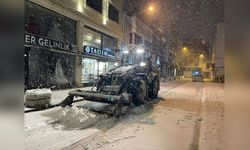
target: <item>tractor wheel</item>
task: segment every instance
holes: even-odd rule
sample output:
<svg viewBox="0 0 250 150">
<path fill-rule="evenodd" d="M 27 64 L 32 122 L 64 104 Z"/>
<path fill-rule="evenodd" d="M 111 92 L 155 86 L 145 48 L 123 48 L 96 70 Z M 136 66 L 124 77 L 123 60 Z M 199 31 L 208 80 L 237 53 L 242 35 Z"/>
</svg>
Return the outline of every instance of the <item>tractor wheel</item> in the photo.
<svg viewBox="0 0 250 150">
<path fill-rule="evenodd" d="M 152 82 L 150 86 L 150 89 L 149 96 L 152 100 L 153 99 L 157 98 L 159 89 L 159 79 L 157 78 L 155 78 Z"/>
<path fill-rule="evenodd" d="M 148 84 L 146 80 L 141 78 L 138 78 L 138 80 L 136 80 L 136 84 L 133 89 L 132 96 L 133 103 L 138 106 L 143 104 L 147 102 L 148 98 Z"/>
</svg>

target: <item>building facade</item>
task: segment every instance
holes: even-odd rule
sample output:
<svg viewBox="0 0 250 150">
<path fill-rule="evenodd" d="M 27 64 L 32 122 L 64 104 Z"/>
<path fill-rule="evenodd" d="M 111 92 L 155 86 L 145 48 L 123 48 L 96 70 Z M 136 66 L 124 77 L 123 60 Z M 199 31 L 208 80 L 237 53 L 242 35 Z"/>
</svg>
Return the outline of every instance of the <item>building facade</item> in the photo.
<svg viewBox="0 0 250 150">
<path fill-rule="evenodd" d="M 152 45 L 154 50 L 155 50 L 156 58 L 156 65 L 157 63 L 160 67 L 161 72 L 161 76 L 162 78 L 166 78 L 167 76 L 167 67 L 168 59 L 166 59 L 168 56 L 166 48 L 166 41 L 164 37 L 165 36 L 156 32 L 154 32 L 153 35 Z"/>
<path fill-rule="evenodd" d="M 125 50 L 131 50 L 136 49 L 143 48 L 145 51 L 144 55 L 146 55 L 146 57 L 151 56 L 152 60 L 153 63 L 160 66 L 161 64 L 161 59 L 159 51 L 154 45 L 153 42 L 153 32 L 151 28 L 149 27 L 138 18 L 135 16 L 130 17 L 130 16 L 125 15 L 124 37 L 124 42 L 125 44 L 123 48 Z"/>
<path fill-rule="evenodd" d="M 27 0 L 25 3 L 25 29 L 24 33 L 25 63 L 25 83 L 26 89 L 41 87 L 50 87 L 54 86 L 57 88 L 76 87 L 80 87 L 84 84 L 91 84 L 98 75 L 107 71 L 114 66 L 115 62 L 118 58 L 120 46 L 123 38 L 123 22 L 122 18 L 123 10 L 123 0 L 63 0 L 59 1 L 55 0 Z"/>
<path fill-rule="evenodd" d="M 225 75 L 225 71 L 224 66 L 225 66 L 224 57 L 225 41 L 224 32 L 224 23 L 222 22 L 223 23 L 218 23 L 217 26 L 216 33 L 214 39 L 213 45 L 212 58 L 212 63 L 215 65 L 213 75 L 215 78 L 219 78 Z"/>
</svg>

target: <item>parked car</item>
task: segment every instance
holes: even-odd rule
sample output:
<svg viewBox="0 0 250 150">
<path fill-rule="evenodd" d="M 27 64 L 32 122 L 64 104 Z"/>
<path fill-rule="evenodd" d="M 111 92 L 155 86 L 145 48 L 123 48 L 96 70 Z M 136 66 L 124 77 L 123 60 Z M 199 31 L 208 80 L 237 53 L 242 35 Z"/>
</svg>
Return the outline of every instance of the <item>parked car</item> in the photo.
<svg viewBox="0 0 250 150">
<path fill-rule="evenodd" d="M 192 81 L 195 82 L 203 82 L 203 76 L 201 75 L 193 75 L 192 77 Z"/>
<path fill-rule="evenodd" d="M 195 69 L 194 71 L 193 69 L 192 77 L 192 81 L 195 82 L 203 82 L 203 76 L 201 71 L 199 70 L 201 69 Z"/>
</svg>

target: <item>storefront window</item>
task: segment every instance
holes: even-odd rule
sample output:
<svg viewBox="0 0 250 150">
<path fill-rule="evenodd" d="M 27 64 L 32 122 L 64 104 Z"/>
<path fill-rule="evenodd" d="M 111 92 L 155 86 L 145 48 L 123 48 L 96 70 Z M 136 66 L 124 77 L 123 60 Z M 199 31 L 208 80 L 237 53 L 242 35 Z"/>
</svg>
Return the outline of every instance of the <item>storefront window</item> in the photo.
<svg viewBox="0 0 250 150">
<path fill-rule="evenodd" d="M 99 61 L 99 69 L 98 67 L 99 70 L 98 71 L 99 75 L 107 72 L 115 67 L 114 64 L 114 62 L 112 62 L 106 61 L 108 62 L 103 61 Z"/>
<path fill-rule="evenodd" d="M 99 61 L 95 59 L 85 58 L 83 58 L 82 65 L 83 65 L 82 74 L 82 83 L 93 84 L 96 78 L 97 80 L 99 74 L 100 75 L 105 73 L 109 71 L 109 70 L 114 68 L 114 62 L 104 61 Z"/>
<path fill-rule="evenodd" d="M 85 30 L 83 37 L 83 63 L 82 80 L 83 84 L 88 83 L 92 84 L 97 77 L 101 74 L 108 72 L 110 69 L 114 68 L 114 62 L 116 58 L 116 53 L 115 49 L 117 48 L 117 39 L 93 28 L 88 26 L 85 26 Z"/>
<path fill-rule="evenodd" d="M 114 62 L 106 62 L 106 67 L 107 65 L 106 69 L 107 67 L 106 71 L 108 71 L 114 68 L 115 67 Z"/>
<path fill-rule="evenodd" d="M 45 37 L 58 41 L 71 44 L 76 44 L 76 22 L 73 20 L 69 18 L 50 10 L 33 3 L 26 0 L 25 5 L 25 32 L 34 35 Z"/>
<path fill-rule="evenodd" d="M 82 72 L 82 83 L 94 83 L 94 80 L 97 78 L 98 74 L 97 75 L 98 69 L 98 61 L 94 59 L 84 58 L 83 57 L 82 63 L 83 67 Z"/>
<path fill-rule="evenodd" d="M 65 16 L 41 6 L 31 2 L 25 0 L 25 34 L 24 32 L 25 40 L 25 55 L 26 53 L 25 62 L 25 85 L 27 89 L 38 88 L 38 87 L 43 88 L 43 87 L 48 88 L 54 86 L 57 88 L 66 88 L 74 86 L 75 62 L 75 55 L 72 55 L 75 51 L 74 47 L 76 43 L 76 21 L 73 20 Z M 51 49 L 56 50 L 51 52 Z M 64 51 L 62 53 L 58 51 Z"/>
<path fill-rule="evenodd" d="M 54 52 L 43 49 L 36 50 L 32 48 L 28 52 L 29 61 L 27 62 L 26 75 L 27 73 L 26 79 L 27 87 L 29 88 L 46 87 L 50 87 L 54 85 L 57 87 L 61 87 L 64 88 L 61 86 L 69 87 L 73 85 L 74 78 L 73 78 L 72 74 L 74 74 L 75 58 L 73 55 L 63 54 L 58 54 L 58 52 Z M 25 48 L 28 49 L 30 48 Z"/>
<path fill-rule="evenodd" d="M 100 75 L 101 74 L 102 74 L 106 72 L 106 63 L 101 61 L 99 61 L 99 71 L 98 69 Z"/>
</svg>

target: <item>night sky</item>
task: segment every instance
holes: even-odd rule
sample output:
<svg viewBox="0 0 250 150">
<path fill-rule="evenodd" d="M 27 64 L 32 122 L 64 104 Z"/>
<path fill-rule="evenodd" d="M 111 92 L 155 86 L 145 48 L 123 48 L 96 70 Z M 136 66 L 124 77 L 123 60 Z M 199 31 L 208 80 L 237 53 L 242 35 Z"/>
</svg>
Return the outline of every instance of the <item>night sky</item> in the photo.
<svg viewBox="0 0 250 150">
<path fill-rule="evenodd" d="M 155 23 L 158 28 L 167 34 L 168 34 L 170 25 L 174 24 L 177 29 L 181 39 L 186 40 L 193 38 L 197 38 L 205 41 L 208 45 L 211 44 L 213 36 L 215 32 L 216 28 L 216 23 L 223 22 L 224 18 L 224 0 L 125 0 L 125 9 L 128 13 L 132 11 L 137 12 L 145 8 L 152 3 L 156 5 L 157 11 L 155 14 Z M 149 23 L 149 20 L 153 20 L 148 18 L 145 13 L 136 15 L 141 18 L 144 22 Z"/>
</svg>

